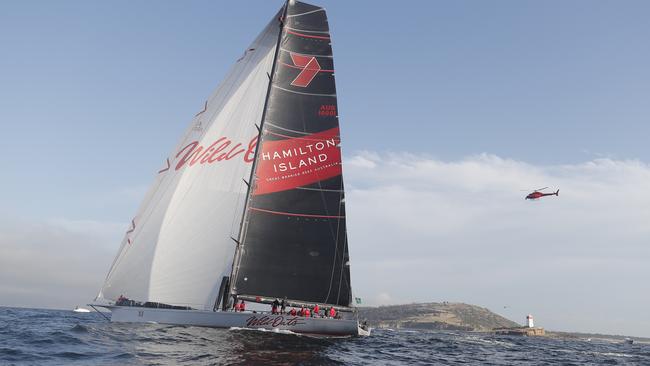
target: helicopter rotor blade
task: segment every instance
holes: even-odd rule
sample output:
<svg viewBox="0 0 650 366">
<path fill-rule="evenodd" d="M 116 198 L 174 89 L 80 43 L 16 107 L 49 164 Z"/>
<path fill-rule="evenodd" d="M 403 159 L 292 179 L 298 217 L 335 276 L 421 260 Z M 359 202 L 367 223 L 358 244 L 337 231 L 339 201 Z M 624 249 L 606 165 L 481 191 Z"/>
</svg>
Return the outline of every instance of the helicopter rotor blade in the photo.
<svg viewBox="0 0 650 366">
<path fill-rule="evenodd" d="M 546 189 L 549 187 L 543 187 L 545 188 L 541 188 L 534 191 L 541 191 Z"/>
</svg>

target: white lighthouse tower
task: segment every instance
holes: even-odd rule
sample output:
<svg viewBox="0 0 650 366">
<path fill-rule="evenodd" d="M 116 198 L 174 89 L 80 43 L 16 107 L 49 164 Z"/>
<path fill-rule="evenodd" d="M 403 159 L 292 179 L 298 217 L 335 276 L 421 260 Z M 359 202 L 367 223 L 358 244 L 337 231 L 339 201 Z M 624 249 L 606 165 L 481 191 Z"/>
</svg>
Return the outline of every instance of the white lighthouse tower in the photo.
<svg viewBox="0 0 650 366">
<path fill-rule="evenodd" d="M 526 318 L 527 322 L 527 326 L 530 328 L 533 328 L 534 326 L 533 316 L 530 314 L 528 314 Z"/>
</svg>

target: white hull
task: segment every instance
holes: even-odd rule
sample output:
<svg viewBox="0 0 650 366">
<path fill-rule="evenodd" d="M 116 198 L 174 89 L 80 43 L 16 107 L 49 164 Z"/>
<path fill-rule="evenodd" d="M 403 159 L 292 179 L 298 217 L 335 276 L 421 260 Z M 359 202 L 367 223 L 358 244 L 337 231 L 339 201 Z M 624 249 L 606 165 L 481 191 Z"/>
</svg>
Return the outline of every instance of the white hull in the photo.
<svg viewBox="0 0 650 366">
<path fill-rule="evenodd" d="M 287 330 L 295 333 L 336 337 L 358 335 L 367 335 L 359 328 L 357 319 L 308 318 L 288 315 L 274 315 L 266 313 L 209 311 L 164 309 L 137 307 L 115 306 L 102 306 L 111 310 L 111 322 L 153 323 L 198 326 L 222 328 L 230 328 L 234 327 L 241 328 L 274 330 Z"/>
</svg>

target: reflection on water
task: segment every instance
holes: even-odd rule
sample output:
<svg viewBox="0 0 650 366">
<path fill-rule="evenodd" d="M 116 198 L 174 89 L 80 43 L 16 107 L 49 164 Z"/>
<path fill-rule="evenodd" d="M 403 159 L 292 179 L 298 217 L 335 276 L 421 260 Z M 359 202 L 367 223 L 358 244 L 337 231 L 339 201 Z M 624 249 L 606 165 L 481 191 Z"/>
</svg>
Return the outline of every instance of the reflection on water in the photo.
<svg viewBox="0 0 650 366">
<path fill-rule="evenodd" d="M 325 356 L 328 347 L 335 346 L 340 339 L 320 339 L 290 334 L 278 334 L 270 332 L 249 330 L 233 330 L 206 328 L 158 325 L 110 324 L 105 331 L 120 336 L 124 342 L 119 342 L 133 347 L 123 350 L 133 354 L 144 363 L 151 362 L 160 362 L 160 355 L 169 355 L 173 361 L 169 364 L 179 363 L 198 364 L 337 364 Z"/>
</svg>

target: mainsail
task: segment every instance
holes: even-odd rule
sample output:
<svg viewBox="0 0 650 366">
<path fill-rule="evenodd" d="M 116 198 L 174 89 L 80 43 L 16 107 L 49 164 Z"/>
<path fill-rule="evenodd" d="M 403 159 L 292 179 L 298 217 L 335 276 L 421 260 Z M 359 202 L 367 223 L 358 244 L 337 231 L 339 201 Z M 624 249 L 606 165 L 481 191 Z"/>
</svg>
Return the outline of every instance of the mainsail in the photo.
<svg viewBox="0 0 650 366">
<path fill-rule="evenodd" d="M 224 81 L 206 102 L 204 108 L 195 116 L 180 142 L 163 164 L 154 183 L 133 219 L 98 297 L 113 301 L 122 295 L 138 301 L 147 301 L 186 306 L 199 309 L 212 309 L 223 276 L 230 275 L 235 245 L 232 238 L 238 235 L 247 186 L 243 179 L 249 179 L 258 133 L 255 126 L 261 119 L 280 28 L 278 13 L 237 61 Z"/>
<path fill-rule="evenodd" d="M 351 306 L 351 291 L 340 146 L 340 139 L 332 51 L 326 13 L 322 8 L 303 3 L 289 1 L 286 13 L 266 110 L 264 117 L 250 193 L 246 208 L 239 250 L 234 263 L 232 293 L 241 296 L 254 296 Z"/>
</svg>

